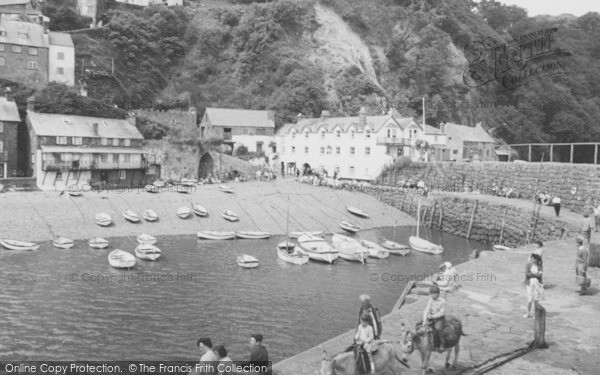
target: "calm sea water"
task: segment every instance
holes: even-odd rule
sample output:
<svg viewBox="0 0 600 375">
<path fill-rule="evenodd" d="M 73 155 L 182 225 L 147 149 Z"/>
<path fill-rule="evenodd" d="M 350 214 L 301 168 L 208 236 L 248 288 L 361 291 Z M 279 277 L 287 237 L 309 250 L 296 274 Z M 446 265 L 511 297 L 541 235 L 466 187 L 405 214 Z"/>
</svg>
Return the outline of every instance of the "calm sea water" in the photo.
<svg viewBox="0 0 600 375">
<path fill-rule="evenodd" d="M 201 336 L 210 336 L 215 344 L 224 344 L 233 359 L 247 359 L 250 333 L 263 333 L 272 361 L 278 361 L 307 349 L 355 327 L 359 294 L 368 293 L 384 315 L 390 312 L 407 281 L 381 281 L 394 275 L 421 275 L 436 272 L 443 260 L 457 264 L 465 261 L 473 249 L 489 249 L 488 245 L 433 231 L 428 236 L 434 243 L 442 243 L 445 248 L 443 256 L 412 252 L 405 257 L 391 255 L 385 260 L 370 260 L 367 265 L 339 260 L 333 265 L 311 262 L 302 266 L 286 264 L 277 258 L 275 246 L 283 238 L 261 240 L 200 241 L 190 236 L 163 236 L 157 244 L 164 252 L 157 262 L 139 260 L 133 270 L 118 270 L 108 266 L 107 255 L 114 247 L 133 252 L 133 238 L 113 238 L 108 249 L 90 249 L 85 242 L 77 242 L 73 250 L 56 249 L 46 242 L 37 252 L 0 251 L 0 360 L 157 360 L 194 359 L 198 357 L 195 342 Z M 360 238 L 375 240 L 386 238 L 406 243 L 412 227 L 372 229 L 361 233 Z M 234 260 L 242 252 L 260 259 L 258 269 L 241 269 Z M 379 281 L 372 281 L 373 274 L 379 275 Z"/>
</svg>

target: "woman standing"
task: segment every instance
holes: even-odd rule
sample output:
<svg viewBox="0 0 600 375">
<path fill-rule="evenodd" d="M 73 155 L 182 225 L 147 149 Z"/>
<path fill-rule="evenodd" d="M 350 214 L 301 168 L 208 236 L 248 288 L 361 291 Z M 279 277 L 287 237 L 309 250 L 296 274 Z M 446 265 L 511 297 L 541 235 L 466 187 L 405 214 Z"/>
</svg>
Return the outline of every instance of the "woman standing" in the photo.
<svg viewBox="0 0 600 375">
<path fill-rule="evenodd" d="M 579 294 L 584 296 L 587 292 L 587 288 L 589 285 L 589 280 L 586 275 L 589 258 L 589 245 L 583 245 L 583 236 L 578 236 L 576 240 L 577 244 L 577 256 L 575 266 L 576 276 L 576 280 L 580 288 Z"/>
<path fill-rule="evenodd" d="M 532 316 L 530 313 L 533 302 L 537 303 L 539 300 L 544 298 L 544 291 L 542 281 L 543 267 L 540 255 L 534 253 L 530 255 L 530 260 L 527 265 L 525 283 L 527 291 L 527 300 L 528 298 L 527 312 L 524 316 L 524 318 L 529 318 Z"/>
</svg>

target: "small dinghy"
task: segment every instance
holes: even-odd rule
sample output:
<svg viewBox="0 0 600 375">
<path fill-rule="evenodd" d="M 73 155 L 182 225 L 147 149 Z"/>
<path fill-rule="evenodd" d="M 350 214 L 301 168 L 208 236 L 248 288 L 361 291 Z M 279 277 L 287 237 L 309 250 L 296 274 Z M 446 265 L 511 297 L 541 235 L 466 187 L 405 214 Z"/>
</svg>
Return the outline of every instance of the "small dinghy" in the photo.
<svg viewBox="0 0 600 375">
<path fill-rule="evenodd" d="M 102 249 L 107 247 L 109 243 L 106 239 L 99 237 L 92 237 L 88 242 L 89 246 L 93 248 Z"/>
<path fill-rule="evenodd" d="M 360 229 L 360 228 L 352 223 L 345 221 L 341 221 L 339 224 L 341 228 L 351 233 L 357 233 Z"/>
<path fill-rule="evenodd" d="M 181 206 L 177 211 L 177 217 L 178 215 L 181 219 L 185 219 L 187 218 L 191 215 L 191 211 L 189 207 L 185 206 Z"/>
<path fill-rule="evenodd" d="M 142 233 L 137 236 L 137 242 L 140 244 L 146 244 L 153 245 L 157 242 L 157 238 L 147 234 L 143 233 Z"/>
<path fill-rule="evenodd" d="M 258 267 L 259 263 L 258 259 L 249 255 L 244 254 L 242 255 L 237 257 L 236 261 L 239 266 L 245 268 L 254 268 Z"/>
<path fill-rule="evenodd" d="M 305 232 L 297 231 L 295 232 L 290 232 L 289 234 L 290 238 L 295 239 L 296 239 L 303 235 L 314 236 L 320 236 L 324 234 L 324 231 L 307 231 Z"/>
<path fill-rule="evenodd" d="M 0 239 L 0 244 L 6 248 L 12 250 L 36 250 L 38 249 L 40 245 L 35 243 L 15 240 L 6 239 L 2 239 L 1 241 Z"/>
<path fill-rule="evenodd" d="M 364 264 L 369 256 L 369 251 L 363 248 L 357 240 L 338 234 L 334 234 L 332 238 L 332 244 L 335 249 L 339 252 L 339 257 L 349 261 L 353 261 L 360 262 Z"/>
<path fill-rule="evenodd" d="M 78 197 L 83 195 L 82 191 L 78 190 L 68 190 L 67 192 L 69 196 Z"/>
<path fill-rule="evenodd" d="M 363 240 L 361 240 L 360 243 L 364 249 L 365 248 L 368 252 L 370 257 L 372 258 L 383 259 L 387 258 L 390 254 L 391 253 L 379 245 L 371 241 Z"/>
<path fill-rule="evenodd" d="M 238 216 L 233 211 L 225 209 L 225 210 L 222 211 L 221 214 L 225 219 L 232 222 L 237 221 L 239 220 Z"/>
<path fill-rule="evenodd" d="M 140 222 L 140 218 L 136 213 L 129 209 L 122 213 L 122 214 L 125 219 L 131 222 L 135 223 Z"/>
<path fill-rule="evenodd" d="M 112 218 L 107 214 L 102 212 L 95 215 L 95 221 L 98 225 L 103 226 L 109 226 L 112 222 Z"/>
<path fill-rule="evenodd" d="M 414 250 L 426 253 L 437 255 L 441 254 L 443 251 L 443 246 L 434 244 L 426 239 L 420 238 L 419 234 L 419 230 L 421 218 L 420 219 L 421 207 L 421 201 L 419 198 L 418 204 L 417 215 L 416 236 L 409 236 L 409 244 Z"/>
<path fill-rule="evenodd" d="M 235 191 L 235 189 L 229 186 L 225 185 L 219 185 L 219 190 L 223 192 L 233 194 Z"/>
<path fill-rule="evenodd" d="M 131 254 L 127 252 L 122 250 L 117 249 L 109 253 L 108 258 L 109 263 L 112 267 L 117 268 L 126 268 L 128 269 L 134 267 L 136 261 L 135 257 Z"/>
<path fill-rule="evenodd" d="M 197 204 L 193 204 L 193 210 L 194 212 L 197 216 L 204 217 L 208 216 L 208 212 L 207 209 L 200 205 L 201 204 L 195 203 Z"/>
<path fill-rule="evenodd" d="M 156 180 L 158 181 L 154 181 L 152 185 L 158 187 L 158 188 L 162 188 L 162 187 L 166 186 L 166 182 L 163 180 Z"/>
<path fill-rule="evenodd" d="M 310 259 L 323 262 L 329 263 L 333 263 L 339 256 L 339 252 L 327 243 L 325 239 L 320 237 L 305 235 L 301 235 L 298 240 L 300 247 L 309 255 Z"/>
<path fill-rule="evenodd" d="M 177 185 L 176 190 L 179 193 L 190 193 L 192 188 L 190 187 L 181 185 Z"/>
<path fill-rule="evenodd" d="M 496 251 L 500 251 L 513 250 L 511 249 L 513 248 L 502 245 L 496 244 L 497 245 L 492 245 L 492 248 Z"/>
<path fill-rule="evenodd" d="M 198 231 L 197 234 L 198 238 L 202 239 L 217 240 L 226 240 L 235 238 L 236 234 L 232 231 Z"/>
<path fill-rule="evenodd" d="M 162 251 L 157 247 L 151 244 L 139 244 L 135 249 L 135 253 L 138 258 L 148 260 L 154 261 L 162 255 Z"/>
<path fill-rule="evenodd" d="M 153 194 L 159 193 L 160 189 L 158 186 L 152 185 L 146 185 L 145 188 L 146 191 L 150 193 L 155 193 Z"/>
<path fill-rule="evenodd" d="M 188 179 L 183 178 L 180 183 L 182 186 L 187 187 L 193 187 L 197 185 L 197 181 L 196 180 Z"/>
<path fill-rule="evenodd" d="M 365 218 L 369 218 L 369 215 L 357 208 L 352 206 L 347 206 L 347 210 L 351 213 L 357 216 Z"/>
<path fill-rule="evenodd" d="M 71 239 L 65 237 L 59 236 L 53 240 L 53 245 L 58 248 L 68 249 L 73 247 L 75 242 Z"/>
<path fill-rule="evenodd" d="M 307 253 L 301 249 L 296 247 L 293 243 L 285 241 L 278 244 L 277 249 L 277 253 L 279 258 L 284 262 L 296 265 L 302 265 L 307 263 L 310 259 Z"/>
<path fill-rule="evenodd" d="M 388 240 L 384 240 L 381 244 L 381 246 L 385 248 L 390 254 L 406 256 L 411 251 L 409 247 L 405 245 L 397 243 L 393 241 Z"/>
<path fill-rule="evenodd" d="M 236 231 L 235 233 L 237 238 L 248 239 L 266 239 L 270 237 L 270 233 L 268 232 L 254 231 Z"/>
<path fill-rule="evenodd" d="M 158 216 L 156 212 L 154 210 L 148 209 L 144 211 L 143 216 L 144 219 L 149 222 L 153 222 L 158 220 Z"/>
</svg>

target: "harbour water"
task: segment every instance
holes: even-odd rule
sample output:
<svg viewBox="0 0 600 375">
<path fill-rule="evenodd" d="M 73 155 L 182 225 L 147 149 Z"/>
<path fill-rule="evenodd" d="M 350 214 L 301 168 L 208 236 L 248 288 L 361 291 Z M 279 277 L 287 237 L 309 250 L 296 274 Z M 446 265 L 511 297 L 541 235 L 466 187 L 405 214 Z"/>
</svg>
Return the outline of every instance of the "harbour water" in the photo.
<svg viewBox="0 0 600 375">
<path fill-rule="evenodd" d="M 202 336 L 210 336 L 215 344 L 224 344 L 234 360 L 247 358 L 250 333 L 261 332 L 274 362 L 298 353 L 353 328 L 357 324 L 358 296 L 366 292 L 383 315 L 389 313 L 409 278 L 419 278 L 437 271 L 440 264 L 446 260 L 456 264 L 466 261 L 473 249 L 489 249 L 488 245 L 430 230 L 427 237 L 433 242 L 444 244 L 444 255 L 431 255 L 413 252 L 405 257 L 391 255 L 385 260 L 370 259 L 366 265 L 339 260 L 333 265 L 311 262 L 302 266 L 285 264 L 276 257 L 275 246 L 284 238 L 276 237 L 266 240 L 198 241 L 195 236 L 163 236 L 157 244 L 164 252 L 157 262 L 138 260 L 133 270 L 119 270 L 109 267 L 107 255 L 114 247 L 133 252 L 134 238 L 113 238 L 108 249 L 90 249 L 85 242 L 78 241 L 72 250 L 56 249 L 48 242 L 32 253 L 0 250 L 0 360 L 190 360 L 198 357 L 195 341 Z M 361 232 L 360 238 L 379 241 L 385 238 L 407 244 L 412 227 L 378 228 Z M 243 269 L 235 263 L 236 256 L 243 253 L 258 257 L 261 265 L 255 269 Z"/>
</svg>

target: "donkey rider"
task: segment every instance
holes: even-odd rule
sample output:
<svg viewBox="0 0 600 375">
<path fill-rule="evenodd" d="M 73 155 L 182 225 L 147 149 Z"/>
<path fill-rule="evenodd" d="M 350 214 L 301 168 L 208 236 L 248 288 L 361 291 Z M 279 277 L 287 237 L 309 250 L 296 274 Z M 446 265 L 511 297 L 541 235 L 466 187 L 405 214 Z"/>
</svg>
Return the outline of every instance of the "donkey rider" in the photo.
<svg viewBox="0 0 600 375">
<path fill-rule="evenodd" d="M 363 347 L 367 354 L 369 360 L 370 366 L 371 374 L 375 374 L 375 365 L 372 353 L 376 351 L 378 344 L 375 340 L 374 330 L 371 321 L 371 316 L 367 314 L 363 314 L 361 317 L 361 322 L 358 328 L 354 339 L 356 345 Z"/>
<path fill-rule="evenodd" d="M 434 339 L 437 335 L 439 339 L 439 348 L 438 350 L 440 353 L 444 351 L 444 339 L 440 332 L 444 324 L 445 308 L 446 302 L 444 298 L 440 298 L 440 288 L 434 285 L 429 289 L 430 297 L 426 308 L 423 315 L 423 320 L 422 324 L 424 328 L 433 327 Z"/>
</svg>

